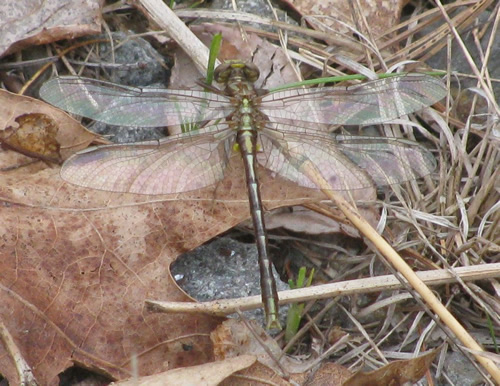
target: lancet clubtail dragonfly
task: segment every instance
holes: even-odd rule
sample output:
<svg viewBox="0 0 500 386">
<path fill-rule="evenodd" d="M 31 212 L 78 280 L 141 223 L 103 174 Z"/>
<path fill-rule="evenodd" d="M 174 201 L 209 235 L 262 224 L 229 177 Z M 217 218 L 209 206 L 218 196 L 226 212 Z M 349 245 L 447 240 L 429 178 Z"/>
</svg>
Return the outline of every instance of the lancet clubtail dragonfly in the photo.
<svg viewBox="0 0 500 386">
<path fill-rule="evenodd" d="M 278 326 L 278 298 L 269 258 L 262 206 L 256 170 L 257 164 L 303 187 L 317 188 L 316 184 L 300 167 L 306 161 L 312 162 L 333 190 L 366 189 L 374 184 L 386 185 L 405 181 L 428 174 L 435 168 L 435 161 L 430 152 L 416 143 L 402 139 L 338 135 L 334 136 L 314 124 L 366 125 L 384 122 L 421 109 L 438 101 L 446 95 L 446 89 L 440 80 L 427 75 L 410 74 L 377 80 L 345 88 L 295 88 L 269 93 L 258 93 L 254 87 L 260 71 L 253 65 L 239 61 L 231 61 L 219 66 L 215 73 L 215 80 L 224 86 L 224 90 L 212 91 L 141 89 L 72 76 L 55 78 L 45 83 L 39 92 L 44 100 L 69 112 L 109 124 L 149 127 L 190 124 L 204 122 L 199 129 L 159 140 L 125 145 L 111 145 L 89 148 L 70 157 L 63 165 L 61 175 L 63 179 L 76 185 L 106 191 L 156 195 L 190 191 L 213 185 L 223 178 L 230 154 L 238 147 L 243 159 L 247 180 L 249 201 L 259 256 L 262 298 L 269 328 Z"/>
</svg>

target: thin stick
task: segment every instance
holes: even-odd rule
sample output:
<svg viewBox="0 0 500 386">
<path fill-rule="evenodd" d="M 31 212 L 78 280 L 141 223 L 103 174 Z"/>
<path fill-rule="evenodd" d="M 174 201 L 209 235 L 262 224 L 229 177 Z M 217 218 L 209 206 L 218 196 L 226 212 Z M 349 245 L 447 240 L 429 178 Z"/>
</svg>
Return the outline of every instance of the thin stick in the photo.
<svg viewBox="0 0 500 386">
<path fill-rule="evenodd" d="M 403 289 L 402 285 L 394 275 L 385 275 L 376 277 L 345 281 L 279 292 L 280 304 L 284 304 L 309 301 L 309 300 L 328 299 L 340 295 L 347 295 L 378 292 L 384 290 L 394 290 Z M 235 299 L 224 299 L 201 303 L 189 302 L 167 302 L 151 300 L 146 301 L 148 305 L 156 311 L 165 312 L 205 313 L 215 315 L 226 315 L 236 312 L 237 307 L 243 311 L 262 307 L 261 295 Z M 455 273 L 465 282 L 500 277 L 500 263 L 454 268 Z M 456 278 L 447 269 L 424 271 L 417 272 L 418 277 L 428 285 L 442 285 L 456 282 Z"/>
<path fill-rule="evenodd" d="M 194 62 L 197 68 L 202 74 L 206 74 L 209 55 L 209 50 L 176 15 L 175 13 L 160 0 L 136 0 L 134 2 L 148 18 L 152 20 L 168 33 L 178 44 Z"/>
</svg>

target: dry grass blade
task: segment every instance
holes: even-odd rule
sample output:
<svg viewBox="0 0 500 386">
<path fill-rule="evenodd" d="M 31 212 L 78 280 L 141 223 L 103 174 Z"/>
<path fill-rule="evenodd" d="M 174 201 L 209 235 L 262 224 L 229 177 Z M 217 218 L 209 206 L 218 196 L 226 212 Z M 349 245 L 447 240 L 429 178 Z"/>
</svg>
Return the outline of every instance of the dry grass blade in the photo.
<svg viewBox="0 0 500 386">
<path fill-rule="evenodd" d="M 385 58 L 388 63 L 394 63 L 404 59 L 412 59 L 425 61 L 434 55 L 446 46 L 446 40 L 449 33 L 448 27 L 444 24 L 442 24 L 427 33 L 424 33 L 422 37 L 418 38 L 395 53 Z M 423 29 L 431 25 L 435 22 L 441 21 L 441 17 L 437 9 L 432 9 L 419 15 L 415 15 L 407 21 L 388 31 L 386 35 L 391 37 L 390 39 L 381 44 L 381 49 L 385 49 L 405 40 L 419 32 L 424 32 Z M 474 1 L 458 2 L 446 5 L 446 11 L 451 11 L 459 7 L 463 7 L 461 11 L 453 17 L 453 25 L 458 26 L 461 31 L 468 27 L 475 19 L 479 15 L 494 2 L 491 0 Z M 402 32 L 392 38 L 392 33 L 401 29 L 404 28 Z M 412 23 L 418 23 L 415 27 L 409 28 Z"/>
<path fill-rule="evenodd" d="M 348 202 L 334 192 L 330 190 L 329 185 L 322 177 L 321 174 L 314 165 L 308 163 L 303 166 L 308 169 L 308 174 L 322 189 L 326 196 L 332 200 L 344 214 L 360 231 L 364 236 L 374 244 L 378 251 L 384 255 L 387 259 L 408 281 L 411 285 L 422 297 L 430 307 L 453 332 L 465 346 L 472 350 L 482 351 L 482 349 L 466 330 L 455 318 L 441 303 L 432 292 L 399 255 L 371 226 Z M 500 370 L 491 360 L 479 355 L 475 355 L 476 359 L 485 367 L 488 372 L 496 380 L 500 383 Z"/>
</svg>

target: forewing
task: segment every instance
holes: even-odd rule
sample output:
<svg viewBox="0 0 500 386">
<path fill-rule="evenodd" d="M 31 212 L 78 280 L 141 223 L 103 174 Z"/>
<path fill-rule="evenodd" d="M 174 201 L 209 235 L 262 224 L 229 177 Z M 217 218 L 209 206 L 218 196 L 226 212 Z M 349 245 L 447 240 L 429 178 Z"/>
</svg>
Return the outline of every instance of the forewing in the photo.
<svg viewBox="0 0 500 386">
<path fill-rule="evenodd" d="M 434 77 L 420 74 L 407 74 L 373 81 L 358 85 L 345 88 L 315 88 L 309 89 L 295 88 L 268 94 L 262 97 L 261 110 L 272 120 L 285 123 L 291 123 L 299 121 L 332 124 L 357 125 L 364 125 L 384 122 L 417 111 L 442 99 L 446 94 L 446 87 L 440 80 Z"/>
<path fill-rule="evenodd" d="M 40 96 L 46 101 L 68 112 L 103 122 L 107 124 L 148 127 L 152 127 L 184 124 L 223 118 L 231 112 L 231 106 L 227 97 L 209 92 L 190 90 L 145 89 L 118 85 L 112 83 L 77 77 L 67 76 L 52 79 L 43 84 L 40 90 Z"/>
<path fill-rule="evenodd" d="M 302 165 L 307 161 L 312 162 L 333 190 L 346 190 L 361 189 L 371 187 L 375 184 L 381 186 L 399 183 L 415 179 L 430 173 L 436 168 L 435 159 L 429 151 L 417 143 L 403 139 L 378 137 L 351 136 L 339 135 L 335 137 L 321 132 L 289 125 L 279 125 L 280 131 L 274 130 L 273 125 L 263 130 L 261 136 L 262 152 L 258 154 L 258 161 L 261 165 L 290 180 L 295 182 L 304 187 L 318 189 L 318 185 L 303 173 Z"/>
<path fill-rule="evenodd" d="M 197 131 L 195 135 L 188 133 L 169 137 L 163 140 L 145 142 L 127 145 L 113 145 L 90 148 L 71 157 L 65 162 L 61 170 L 61 175 L 64 180 L 76 185 L 106 191 L 156 195 L 190 191 L 202 188 L 213 184 L 222 179 L 234 141 L 234 133 L 224 124 Z"/>
</svg>

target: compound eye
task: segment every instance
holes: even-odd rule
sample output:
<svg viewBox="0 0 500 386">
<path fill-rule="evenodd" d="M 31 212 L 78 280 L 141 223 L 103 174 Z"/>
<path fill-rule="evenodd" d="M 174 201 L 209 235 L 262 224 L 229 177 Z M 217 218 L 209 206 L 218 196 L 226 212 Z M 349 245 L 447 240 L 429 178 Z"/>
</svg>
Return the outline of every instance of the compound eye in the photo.
<svg viewBox="0 0 500 386">
<path fill-rule="evenodd" d="M 215 80 L 219 83 L 224 83 L 228 78 L 231 72 L 231 64 L 229 63 L 223 63 L 216 68 L 214 72 L 214 76 Z"/>
<path fill-rule="evenodd" d="M 254 82 L 259 78 L 260 72 L 258 68 L 252 63 L 245 63 L 244 73 L 247 80 Z"/>
</svg>

